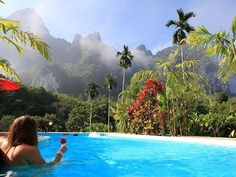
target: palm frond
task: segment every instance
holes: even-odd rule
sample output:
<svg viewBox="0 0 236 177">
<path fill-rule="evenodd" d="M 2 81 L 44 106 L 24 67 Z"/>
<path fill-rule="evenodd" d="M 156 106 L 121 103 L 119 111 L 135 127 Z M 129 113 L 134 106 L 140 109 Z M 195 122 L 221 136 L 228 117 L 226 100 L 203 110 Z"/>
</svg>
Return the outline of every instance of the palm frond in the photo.
<svg viewBox="0 0 236 177">
<path fill-rule="evenodd" d="M 122 55 L 122 53 L 118 51 L 116 54 L 118 56 Z"/>
<path fill-rule="evenodd" d="M 24 32 L 22 31 L 17 30 L 12 33 L 16 35 L 14 37 L 21 42 L 26 45 L 28 45 L 35 50 L 40 54 L 46 58 L 48 60 L 50 60 L 51 56 L 49 49 L 50 49 L 50 46 L 46 43 L 40 38 L 31 33 L 27 32 Z"/>
<path fill-rule="evenodd" d="M 134 57 L 130 51 L 129 50 L 128 46 L 126 45 L 123 46 L 123 51 L 121 52 L 118 51 L 116 54 L 116 55 L 119 59 L 120 61 L 119 66 L 124 68 L 127 69 L 130 67 L 131 67 L 132 61 Z"/>
<path fill-rule="evenodd" d="M 88 84 L 87 89 L 86 87 L 85 93 L 90 97 L 88 98 L 93 99 L 98 96 L 99 92 L 98 93 L 98 88 L 100 88 L 97 84 L 92 81 L 91 80 Z"/>
<path fill-rule="evenodd" d="M 19 82 L 20 80 L 18 75 L 15 71 L 10 65 L 7 61 L 6 59 L 0 57 L 0 72 L 2 69 L 2 71 L 5 75 L 6 77 L 7 75 L 7 78 L 13 79 Z"/>
<path fill-rule="evenodd" d="M 184 20 L 185 15 L 182 8 L 178 9 L 177 8 L 177 13 L 179 17 L 179 19 Z"/>
<path fill-rule="evenodd" d="M 185 74 L 186 78 L 187 78 L 187 82 L 190 83 L 199 83 L 197 84 L 202 83 L 207 86 L 208 84 L 207 80 L 203 77 L 200 73 L 191 71 L 187 71 Z"/>
<path fill-rule="evenodd" d="M 137 72 L 136 72 L 131 79 L 131 85 L 138 83 L 142 83 L 140 84 L 144 83 L 145 80 L 149 78 L 158 78 L 159 74 L 158 72 L 151 70 L 145 70 Z"/>
<path fill-rule="evenodd" d="M 174 44 L 178 44 L 178 31 L 175 31 L 172 37 L 172 43 Z"/>
<path fill-rule="evenodd" d="M 225 57 L 221 60 L 220 65 L 220 67 L 218 73 L 219 79 L 220 77 L 223 81 L 227 81 L 228 79 L 229 78 L 234 74 L 236 73 L 236 58 L 232 59 L 229 58 L 231 57 Z"/>
<path fill-rule="evenodd" d="M 188 33 L 195 30 L 195 29 L 192 25 L 191 27 L 188 23 L 185 25 L 185 29 L 187 32 Z"/>
<path fill-rule="evenodd" d="M 180 45 L 184 44 L 183 41 L 183 39 L 187 38 L 187 36 L 185 32 L 183 30 L 179 29 L 177 32 L 177 36 L 178 44 Z"/>
<path fill-rule="evenodd" d="M 169 56 L 168 59 L 157 58 L 159 59 L 156 61 L 156 64 L 157 68 L 159 67 L 164 69 L 165 68 L 170 68 L 172 64 L 173 66 L 174 62 L 179 54 L 180 53 L 180 49 L 178 47 L 177 49 L 172 51 Z"/>
<path fill-rule="evenodd" d="M 37 52 L 48 60 L 50 60 L 51 56 L 49 49 L 50 49 L 50 46 L 47 44 L 41 39 L 35 35 L 29 32 L 25 32 L 20 30 L 19 27 L 19 23 L 15 21 L 12 21 L 4 19 L 0 19 L 0 31 L 2 31 L 3 32 L 0 37 L 2 40 L 12 44 L 18 51 L 21 55 L 23 52 L 23 47 L 19 44 L 21 43 L 24 45 L 30 46 L 33 49 L 37 51 Z"/>
<path fill-rule="evenodd" d="M 11 39 L 5 36 L 0 35 L 0 38 L 1 40 L 13 45 L 17 50 L 20 55 L 23 55 L 24 54 L 24 50 L 18 43 Z"/>
<path fill-rule="evenodd" d="M 109 90 L 110 90 L 115 87 L 117 86 L 117 82 L 112 76 L 112 74 L 108 74 L 105 79 L 105 81 L 104 86 Z"/>
<path fill-rule="evenodd" d="M 167 27 L 169 27 L 173 25 L 177 25 L 176 21 L 174 20 L 169 20 L 166 24 Z"/>
<path fill-rule="evenodd" d="M 191 32 L 189 37 L 185 40 L 193 47 L 199 47 L 205 49 L 210 56 L 214 56 L 215 55 L 221 58 L 220 67 L 218 74 L 218 77 L 222 79 L 224 81 L 228 80 L 235 72 L 236 74 L 236 55 L 235 40 L 230 33 L 224 32 L 226 31 L 221 31 L 214 34 L 211 34 L 205 27 L 201 26 L 196 29 L 196 30 Z M 236 26 L 235 24 L 235 27 L 233 25 L 231 28 L 232 32 L 233 31 Z M 234 19 L 233 22 L 231 23 L 234 23 Z"/>
<path fill-rule="evenodd" d="M 183 68 L 181 67 L 188 68 L 189 69 L 193 67 L 201 61 L 199 60 L 189 60 L 185 61 L 182 63 L 176 65 L 176 68 Z"/>
<path fill-rule="evenodd" d="M 17 28 L 19 28 L 19 22 L 5 19 L 1 18 L 0 19 L 0 31 L 6 32 L 6 29 Z M 5 30 L 3 30 L 4 27 Z"/>
<path fill-rule="evenodd" d="M 234 17 L 232 21 L 231 28 L 232 33 L 233 35 L 233 39 L 236 40 L 236 17 Z"/>
<path fill-rule="evenodd" d="M 182 79 L 182 73 L 177 71 L 173 72 L 168 72 L 168 74 L 166 74 L 166 95 L 168 99 L 174 99 L 178 97 L 185 89 L 185 87 L 184 83 Z"/>
<path fill-rule="evenodd" d="M 190 12 L 184 15 L 184 21 L 186 21 L 191 18 L 197 16 L 192 12 Z"/>
</svg>

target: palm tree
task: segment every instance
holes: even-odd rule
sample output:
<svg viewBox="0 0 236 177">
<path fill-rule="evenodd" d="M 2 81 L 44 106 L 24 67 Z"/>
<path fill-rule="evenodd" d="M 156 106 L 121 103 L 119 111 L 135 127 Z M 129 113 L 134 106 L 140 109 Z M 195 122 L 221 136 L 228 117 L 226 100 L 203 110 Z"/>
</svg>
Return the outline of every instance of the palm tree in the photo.
<svg viewBox="0 0 236 177">
<path fill-rule="evenodd" d="M 0 40 L 9 44 L 15 47 L 19 54 L 22 55 L 24 54 L 25 48 L 23 48 L 27 46 L 30 47 L 48 60 L 50 60 L 50 54 L 49 49 L 50 47 L 41 39 L 32 33 L 20 30 L 20 23 L 15 21 L 8 20 L 3 18 L 0 18 Z M 15 80 L 19 81 L 19 77 L 12 67 L 11 69 L 10 63 L 8 63 L 7 59 L 0 57 L 0 70 L 8 77 L 15 78 Z M 1 4 L 4 1 L 0 1 Z"/>
<path fill-rule="evenodd" d="M 189 92 L 193 93 L 195 99 L 196 98 L 203 97 L 207 97 L 206 94 L 204 87 L 207 84 L 205 80 L 201 74 L 194 70 L 193 71 L 194 66 L 198 64 L 199 60 L 190 60 L 186 61 L 182 64 L 175 64 L 175 61 L 179 53 L 179 50 L 177 50 L 173 53 L 171 53 L 167 59 L 161 59 L 156 62 L 157 68 L 159 68 L 160 72 L 163 76 L 165 81 L 166 81 L 166 96 L 169 101 L 170 101 L 171 107 L 172 110 L 167 112 L 172 112 L 172 120 L 173 126 L 172 124 L 173 129 L 172 131 L 175 136 L 177 132 L 176 129 L 177 123 L 179 126 L 179 131 L 181 135 L 184 133 L 183 128 L 187 131 L 187 127 L 184 127 L 183 126 L 183 122 L 187 121 L 186 117 L 181 110 L 181 106 L 182 108 L 186 102 L 181 99 Z M 186 68 L 183 73 L 180 69 L 181 68 Z M 176 115 L 182 115 L 182 118 L 178 116 Z M 179 120 L 177 120 L 177 117 L 179 117 Z M 183 77 L 180 76 L 182 75 Z"/>
<path fill-rule="evenodd" d="M 191 32 L 189 38 L 185 40 L 192 45 L 194 48 L 194 46 L 198 46 L 203 48 L 211 55 L 215 55 L 220 58 L 222 59 L 220 63 L 220 67 L 219 70 L 218 75 L 223 81 L 227 81 L 232 75 L 236 73 L 236 17 L 234 17 L 232 21 L 231 28 L 231 32 L 227 32 L 223 30 L 213 34 L 211 33 L 203 26 L 197 28 L 196 31 Z"/>
<path fill-rule="evenodd" d="M 196 16 L 195 15 L 193 12 L 190 12 L 185 14 L 181 8 L 179 9 L 177 9 L 178 19 L 176 20 L 169 20 L 166 24 L 167 27 L 173 26 L 177 29 L 176 30 L 173 35 L 173 41 L 172 39 L 173 44 L 175 44 L 180 45 L 181 55 L 181 61 L 183 65 L 184 60 L 184 56 L 183 47 L 184 41 L 183 39 L 187 38 L 187 33 L 194 31 L 194 27 L 190 26 L 188 22 L 189 19 Z M 182 73 L 184 68 L 182 66 Z"/>
<path fill-rule="evenodd" d="M 91 133 L 92 114 L 92 111 L 93 107 L 92 109 L 93 104 L 92 100 L 97 97 L 99 93 L 98 90 L 99 86 L 92 81 L 91 80 L 88 84 L 87 89 L 86 87 L 86 91 L 85 91 L 89 98 L 90 102 L 90 120 L 89 129 Z"/>
<path fill-rule="evenodd" d="M 125 70 L 131 67 L 132 63 L 132 61 L 134 57 L 130 51 L 129 50 L 128 46 L 126 45 L 123 46 L 123 51 L 121 52 L 118 51 L 117 54 L 117 56 L 120 60 L 119 66 L 123 68 L 123 77 L 122 88 L 122 92 L 124 91 L 125 83 Z"/>
<path fill-rule="evenodd" d="M 116 88 L 117 84 L 116 79 L 115 81 L 111 74 L 107 75 L 107 76 L 105 80 L 105 84 L 104 84 L 105 86 L 108 90 L 108 133 L 110 129 L 109 130 L 110 124 L 110 103 L 111 91 L 115 86 Z"/>
</svg>

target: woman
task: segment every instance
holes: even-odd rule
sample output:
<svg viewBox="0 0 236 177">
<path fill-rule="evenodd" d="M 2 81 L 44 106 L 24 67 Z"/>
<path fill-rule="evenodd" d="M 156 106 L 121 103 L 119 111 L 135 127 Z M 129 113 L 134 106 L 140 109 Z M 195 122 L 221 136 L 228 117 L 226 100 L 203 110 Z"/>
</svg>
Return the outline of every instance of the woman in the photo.
<svg viewBox="0 0 236 177">
<path fill-rule="evenodd" d="M 13 165 L 18 166 L 22 165 L 35 164 L 41 165 L 46 164 L 46 161 L 43 159 L 37 146 L 38 142 L 37 131 L 37 124 L 34 118 L 33 118 L 29 116 L 22 116 L 20 117 L 15 119 L 9 130 L 9 133 L 7 139 L 0 141 L 0 151 L 2 151 L 2 157 L 1 161 L 2 161 L 7 165 Z M 63 155 L 67 150 L 66 144 L 62 144 L 55 156 L 54 160 L 48 164 L 54 164 L 60 161 Z"/>
</svg>

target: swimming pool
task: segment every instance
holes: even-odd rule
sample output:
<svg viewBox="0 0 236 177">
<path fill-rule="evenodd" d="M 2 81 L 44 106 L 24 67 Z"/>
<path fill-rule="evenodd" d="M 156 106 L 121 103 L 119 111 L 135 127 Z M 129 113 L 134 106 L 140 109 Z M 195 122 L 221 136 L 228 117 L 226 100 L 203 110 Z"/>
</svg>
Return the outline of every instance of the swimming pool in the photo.
<svg viewBox="0 0 236 177">
<path fill-rule="evenodd" d="M 67 138 L 68 151 L 64 156 L 61 163 L 54 166 L 41 168 L 32 167 L 30 168 L 21 167 L 14 169 L 16 176 L 22 176 L 59 177 L 63 176 L 94 177 L 229 177 L 236 176 L 236 170 L 235 166 L 236 162 L 236 148 L 228 147 L 223 147 L 217 146 L 169 141 L 165 141 L 146 139 L 127 138 L 123 137 L 99 136 L 89 136 L 85 134 L 79 134 L 79 136 L 56 134 L 42 134 L 50 137 L 51 138 L 39 142 L 39 147 L 43 156 L 47 161 L 51 161 L 54 157 L 56 152 L 60 146 L 59 140 L 63 137 Z"/>
</svg>

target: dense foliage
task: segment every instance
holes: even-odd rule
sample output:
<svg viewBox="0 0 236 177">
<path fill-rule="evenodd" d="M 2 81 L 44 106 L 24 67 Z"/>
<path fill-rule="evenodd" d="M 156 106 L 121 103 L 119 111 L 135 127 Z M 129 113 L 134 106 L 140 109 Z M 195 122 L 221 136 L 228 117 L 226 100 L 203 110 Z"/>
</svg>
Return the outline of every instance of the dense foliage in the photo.
<svg viewBox="0 0 236 177">
<path fill-rule="evenodd" d="M 234 75 L 236 71 L 236 51 L 235 47 L 236 29 L 236 18 L 233 19 L 230 34 L 223 31 L 214 34 L 210 33 L 205 27 L 194 28 L 188 24 L 188 19 L 195 16 L 193 12 L 185 14 L 181 8 L 177 10 L 179 20 L 170 20 L 167 24 L 168 27 L 174 25 L 176 28 L 173 38 L 174 43 L 180 45 L 180 50 L 177 49 L 164 58 L 158 58 L 156 70 L 143 70 L 134 74 L 130 81 L 130 83 L 125 89 L 125 71 L 130 68 L 134 57 L 128 47 L 124 44 L 124 51 L 116 53 L 120 61 L 119 65 L 123 68 L 123 74 L 122 91 L 114 102 L 112 102 L 110 90 L 116 86 L 116 82 L 109 74 L 105 80 L 105 86 L 108 91 L 108 98 L 99 95 L 99 90 L 100 86 L 93 82 L 89 82 L 85 91 L 89 99 L 87 100 L 83 97 L 66 95 L 55 92 L 48 92 L 43 88 L 25 87 L 17 91 L 7 92 L 0 91 L 0 131 L 6 131 L 15 118 L 24 115 L 29 115 L 34 116 L 38 123 L 39 131 L 113 131 L 129 133 L 159 135 L 193 135 L 216 136 L 228 136 L 236 131 L 236 98 L 229 95 L 225 92 L 217 92 L 217 90 L 211 88 L 211 77 L 205 78 L 206 73 L 215 75 L 215 67 L 211 68 L 213 63 L 207 62 L 203 57 L 202 52 L 206 51 L 213 56 L 217 56 L 222 60 L 218 64 L 216 61 L 213 65 L 219 67 L 218 78 L 226 81 Z M 20 23 L 4 19 L 0 19 L 0 28 L 1 40 L 9 43 L 15 47 L 20 54 L 24 53 L 23 45 L 29 45 L 47 59 L 50 59 L 49 46 L 36 36 L 29 32 L 20 31 Z M 5 77 L 11 76 L 18 80 L 18 76 L 12 68 L 7 60 L 0 57 L 0 68 Z M 184 49 L 194 47 L 200 47 L 199 57 L 195 60 L 184 56 Z M 45 76 L 50 82 L 54 83 L 52 73 Z M 190 38 L 186 37 L 188 32 L 190 32 Z M 187 42 L 189 46 L 182 46 Z M 40 70 L 41 73 L 46 70 Z M 109 113 L 112 109 L 112 115 Z"/>
<path fill-rule="evenodd" d="M 152 78 L 148 78 L 145 83 L 143 90 L 138 93 L 137 97 L 134 102 L 128 109 L 128 121 L 132 132 L 140 134 L 140 133 L 151 134 L 157 134 L 159 133 L 164 134 L 165 124 L 165 111 L 161 109 L 160 104 L 162 104 L 160 99 L 164 91 L 164 83 Z"/>
<path fill-rule="evenodd" d="M 80 97 L 71 96 L 54 92 L 48 92 L 41 88 L 25 87 L 18 91 L 8 92 L 0 92 L 0 107 L 1 111 L 0 118 L 0 131 L 7 131 L 10 125 L 16 117 L 23 115 L 30 115 L 35 117 L 38 122 L 39 131 L 87 131 L 89 124 L 89 111 L 90 103 L 86 100 Z M 94 125 L 92 125 L 92 129 L 99 131 L 104 131 L 107 123 L 106 117 L 107 117 L 107 99 L 103 97 L 99 97 L 93 100 L 93 121 L 95 125 L 99 125 L 99 129 L 94 128 L 93 129 Z M 49 125 L 49 122 L 52 122 L 52 125 Z M 111 121 L 114 122 L 112 118 L 111 116 Z"/>
</svg>

